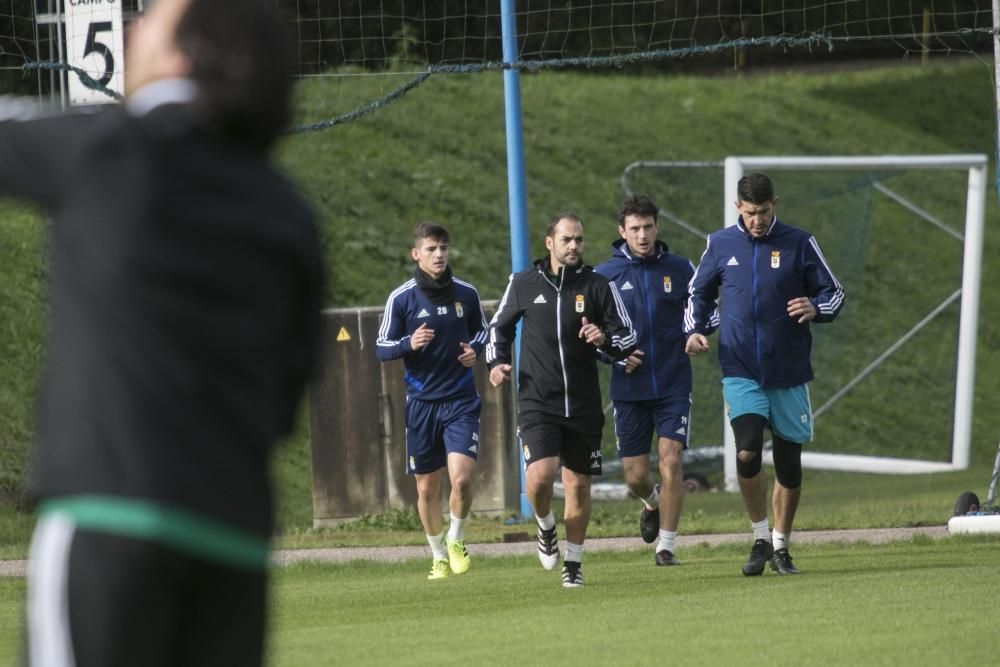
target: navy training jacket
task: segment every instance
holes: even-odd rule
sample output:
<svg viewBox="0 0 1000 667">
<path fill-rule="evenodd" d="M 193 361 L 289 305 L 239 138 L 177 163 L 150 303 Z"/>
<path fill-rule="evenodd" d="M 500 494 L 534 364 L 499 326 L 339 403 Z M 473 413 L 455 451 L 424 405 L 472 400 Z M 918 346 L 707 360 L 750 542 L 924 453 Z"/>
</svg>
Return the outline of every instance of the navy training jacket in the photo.
<svg viewBox="0 0 1000 667">
<path fill-rule="evenodd" d="M 466 342 L 480 356 L 486 339 L 487 325 L 477 290 L 469 283 L 453 278 L 455 302 L 443 305 L 434 304 L 417 285 L 414 279 L 408 280 L 389 295 L 378 334 L 375 353 L 382 362 L 403 357 L 406 370 L 407 395 L 416 399 L 431 401 L 477 394 L 472 369 L 464 366 L 457 360 L 462 351 L 459 342 Z M 410 335 L 425 322 L 436 334 L 428 345 L 414 352 L 410 346 Z"/>
<path fill-rule="evenodd" d="M 688 398 L 692 388 L 692 374 L 690 360 L 684 350 L 686 337 L 683 330 L 684 314 L 688 299 L 688 285 L 694 273 L 694 266 L 687 258 L 669 253 L 667 245 L 657 240 L 654 255 L 646 257 L 632 255 L 624 238 L 612 243 L 612 257 L 594 269 L 614 283 L 631 317 L 638 347 L 644 354 L 641 365 L 627 374 L 621 362 L 613 364 L 610 388 L 611 398 L 616 401 L 641 401 L 673 397 Z M 602 361 L 611 361 L 606 357 L 601 357 Z"/>
<path fill-rule="evenodd" d="M 754 240 L 739 219 L 737 225 L 712 233 L 689 287 L 689 303 L 685 315 L 684 333 L 710 334 L 710 317 L 716 301 L 721 295 L 722 307 L 719 356 L 723 376 L 747 378 L 758 382 L 764 389 L 793 387 L 812 381 L 810 322 L 801 324 L 787 314 L 787 302 L 796 297 L 808 296 L 817 310 L 816 324 L 833 321 L 844 304 L 844 291 L 829 266 L 815 238 L 807 232 L 782 223 L 776 217 L 765 236 Z"/>
</svg>

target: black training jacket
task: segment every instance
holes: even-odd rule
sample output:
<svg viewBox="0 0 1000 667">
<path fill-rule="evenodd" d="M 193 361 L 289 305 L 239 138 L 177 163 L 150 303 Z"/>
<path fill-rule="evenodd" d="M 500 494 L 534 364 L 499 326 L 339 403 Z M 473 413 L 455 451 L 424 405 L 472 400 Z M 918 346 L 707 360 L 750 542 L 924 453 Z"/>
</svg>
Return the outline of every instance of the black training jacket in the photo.
<svg viewBox="0 0 1000 667">
<path fill-rule="evenodd" d="M 55 117 L 0 121 L 0 194 L 40 203 L 51 216 L 49 340 L 39 403 L 38 440 L 30 484 L 33 500 L 93 494 L 140 500 L 189 510 L 264 537 L 271 531 L 271 498 L 267 462 L 278 438 L 289 432 L 316 357 L 319 334 L 323 265 L 312 211 L 293 186 L 260 154 L 199 130 L 184 104 L 166 104 L 140 114 L 116 106 Z"/>
<path fill-rule="evenodd" d="M 533 267 L 512 276 L 490 325 L 485 357 L 490 368 L 503 363 L 511 363 L 511 350 L 517 322 L 523 319 L 518 380 L 519 411 L 537 411 L 568 418 L 603 414 L 597 371 L 595 347 L 578 337 L 584 317 L 601 328 L 607 339 L 601 350 L 616 359 L 623 358 L 636 348 L 636 339 L 628 313 L 614 285 L 587 265 L 561 268 L 555 284 L 545 275 L 550 261 L 547 257 L 535 262 Z"/>
</svg>

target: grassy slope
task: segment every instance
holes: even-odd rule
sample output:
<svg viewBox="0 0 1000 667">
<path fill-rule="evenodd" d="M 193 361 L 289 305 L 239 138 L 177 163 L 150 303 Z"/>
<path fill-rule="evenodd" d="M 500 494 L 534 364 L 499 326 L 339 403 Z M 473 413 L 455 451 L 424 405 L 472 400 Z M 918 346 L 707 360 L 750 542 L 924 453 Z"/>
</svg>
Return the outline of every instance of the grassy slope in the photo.
<svg viewBox="0 0 1000 667">
<path fill-rule="evenodd" d="M 38 216 L 19 206 L 6 203 L 0 225 L 0 503 L 16 500 L 16 490 L 22 477 L 32 434 L 32 410 L 40 360 L 45 311 L 42 292 L 43 260 L 41 221 Z"/>
<path fill-rule="evenodd" d="M 635 159 L 718 160 L 729 154 L 836 154 L 992 152 L 991 71 L 970 60 L 957 67 L 903 67 L 831 74 L 775 74 L 742 79 L 681 77 L 618 77 L 576 73 L 542 74 L 522 78 L 529 216 L 533 249 L 540 249 L 543 223 L 553 211 L 572 207 L 587 221 L 588 257 L 598 261 L 615 235 L 613 219 L 622 168 Z M 334 132 L 333 142 L 314 136 L 292 139 L 283 151 L 287 162 L 334 223 L 328 239 L 335 305 L 374 304 L 407 275 L 408 231 L 414 222 L 431 217 L 449 226 L 455 235 L 453 265 L 488 298 L 500 295 L 508 269 L 505 154 L 499 76 L 435 78 L 397 104 Z M 854 285 L 844 317 L 818 345 L 819 354 L 845 352 L 844 345 L 860 340 L 859 346 L 845 350 L 850 362 L 817 379 L 817 391 L 842 384 L 956 287 L 957 245 L 928 232 L 910 233 L 906 218 L 886 227 L 871 223 L 865 282 Z M 850 449 L 947 458 L 951 388 L 915 386 L 912 369 L 929 367 L 949 378 L 954 332 L 936 322 L 904 349 L 898 358 L 820 422 L 820 436 Z M 1000 402 L 1000 387 L 990 378 L 1000 363 L 1000 328 L 985 315 L 1000 305 L 1000 291 L 988 289 L 998 279 L 1000 238 L 989 224 L 986 234 L 973 455 L 991 461 L 1000 427 L 1000 416 L 991 408 Z M 919 204 L 954 224 L 959 203 L 922 181 L 901 185 L 907 194 L 926 188 Z M 341 83 L 312 80 L 302 88 L 303 109 L 330 109 L 323 101 L 349 98 Z M 697 257 L 703 246 L 665 225 L 669 241 L 690 257 Z M 907 393 L 935 394 L 934 410 L 913 411 Z M 881 224 L 889 215 L 889 205 L 875 200 L 871 214 Z M 828 252 L 837 234 L 836 219 L 820 237 Z M 706 358 L 696 365 L 696 375 L 710 376 L 715 368 Z M 989 194 L 988 220 L 997 220 L 996 198 Z M 860 305 L 884 316 L 859 320 Z M 960 175 L 947 184 L 960 195 L 965 191 Z M 940 90 L 933 105 L 926 104 L 928 90 Z M 709 390 L 717 400 L 718 384 L 708 381 Z M 894 258 L 905 247 L 902 263 Z"/>
<path fill-rule="evenodd" d="M 542 222 L 557 209 L 573 208 L 588 224 L 588 257 L 600 260 L 614 235 L 613 211 L 621 197 L 618 180 L 624 166 L 635 159 L 717 160 L 729 154 L 839 154 L 992 152 L 991 71 L 971 60 L 958 66 L 903 67 L 831 74 L 772 74 L 746 78 L 626 77 L 580 73 L 540 74 L 522 78 L 531 248 L 541 249 Z M 333 306 L 376 304 L 407 275 L 408 232 L 416 221 L 431 218 L 448 225 L 456 239 L 452 260 L 460 275 L 476 283 L 485 298 L 499 297 L 508 269 L 507 203 L 501 79 L 498 75 L 436 77 L 391 107 L 336 130 L 288 139 L 280 157 L 315 202 L 323 218 Z M 37 221 L 21 214 L 4 217 L 0 230 L 2 309 L 0 339 L 5 373 L 0 413 L 1 482 L 22 475 L 38 359 L 41 312 L 38 283 L 42 264 Z M 1000 388 L 994 380 L 1000 369 L 1000 325 L 985 315 L 1000 309 L 1000 291 L 989 288 L 1000 280 L 1000 234 L 987 225 L 973 449 L 979 461 L 991 460 L 1000 426 Z M 289 529 L 310 525 L 308 445 L 302 428 L 280 453 L 277 468 L 280 520 Z M 373 93 L 330 80 L 310 80 L 299 86 L 302 121 L 324 118 L 349 109 Z M 882 433 L 875 429 L 883 402 L 867 398 L 852 403 L 844 439 L 880 443 L 899 440 L 896 432 Z M 895 394 L 907 381 L 895 376 L 873 390 L 875 397 Z M 941 450 L 938 440 L 919 431 L 906 437 Z M 927 282 L 942 280 L 933 264 L 915 272 Z M 996 198 L 989 196 L 988 220 L 997 220 Z M 861 287 L 864 292 L 879 293 L 878 283 Z M 680 248 L 695 258 L 700 249 Z M 929 244 L 922 235 L 913 244 Z"/>
</svg>

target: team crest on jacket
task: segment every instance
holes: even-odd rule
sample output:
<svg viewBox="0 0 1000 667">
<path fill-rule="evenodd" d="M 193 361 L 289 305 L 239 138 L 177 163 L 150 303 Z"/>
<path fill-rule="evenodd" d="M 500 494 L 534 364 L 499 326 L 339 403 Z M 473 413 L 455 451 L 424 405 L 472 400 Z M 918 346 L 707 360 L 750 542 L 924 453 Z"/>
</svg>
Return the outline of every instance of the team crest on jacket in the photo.
<svg viewBox="0 0 1000 667">
<path fill-rule="evenodd" d="M 672 293 L 672 282 L 670 276 L 663 276 L 663 286 L 664 292 L 668 293 Z"/>
<path fill-rule="evenodd" d="M 457 317 L 462 318 L 463 316 L 463 310 L 462 303 L 460 302 L 455 302 L 455 310 Z"/>
<path fill-rule="evenodd" d="M 780 251 L 775 250 L 771 252 L 771 268 L 776 269 L 780 267 Z"/>
<path fill-rule="evenodd" d="M 583 313 L 585 308 L 585 300 L 583 294 L 577 294 L 575 298 L 575 311 L 578 313 Z"/>
</svg>

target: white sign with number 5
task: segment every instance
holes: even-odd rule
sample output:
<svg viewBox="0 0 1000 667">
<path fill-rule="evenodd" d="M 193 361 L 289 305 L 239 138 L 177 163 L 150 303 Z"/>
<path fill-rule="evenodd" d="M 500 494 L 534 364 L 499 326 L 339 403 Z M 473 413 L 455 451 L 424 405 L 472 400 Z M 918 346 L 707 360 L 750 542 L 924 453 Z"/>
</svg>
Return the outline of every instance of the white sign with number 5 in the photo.
<svg viewBox="0 0 1000 667">
<path fill-rule="evenodd" d="M 124 39 L 121 4 L 120 0 L 65 0 L 65 16 L 67 60 L 70 65 L 84 70 L 96 82 L 119 94 L 123 93 Z M 69 85 L 70 103 L 74 105 L 84 105 L 114 102 L 113 98 L 104 92 L 88 87 L 77 72 L 71 70 L 67 75 Z"/>
</svg>

